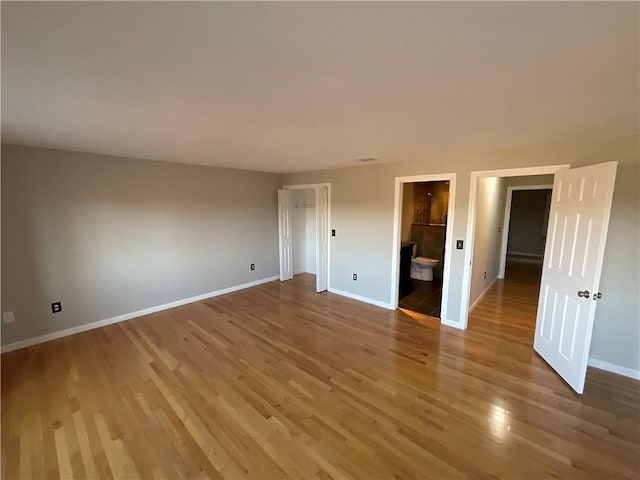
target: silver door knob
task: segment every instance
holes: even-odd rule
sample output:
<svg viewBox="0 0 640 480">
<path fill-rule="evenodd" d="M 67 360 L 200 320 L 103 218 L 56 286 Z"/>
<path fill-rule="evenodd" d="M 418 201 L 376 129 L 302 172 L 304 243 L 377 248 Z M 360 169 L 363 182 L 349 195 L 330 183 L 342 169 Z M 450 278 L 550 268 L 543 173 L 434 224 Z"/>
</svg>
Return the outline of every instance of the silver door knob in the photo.
<svg viewBox="0 0 640 480">
<path fill-rule="evenodd" d="M 591 293 L 587 290 L 583 290 L 585 291 L 578 291 L 577 293 L 578 297 L 587 298 L 589 298 L 590 294 Z"/>
</svg>

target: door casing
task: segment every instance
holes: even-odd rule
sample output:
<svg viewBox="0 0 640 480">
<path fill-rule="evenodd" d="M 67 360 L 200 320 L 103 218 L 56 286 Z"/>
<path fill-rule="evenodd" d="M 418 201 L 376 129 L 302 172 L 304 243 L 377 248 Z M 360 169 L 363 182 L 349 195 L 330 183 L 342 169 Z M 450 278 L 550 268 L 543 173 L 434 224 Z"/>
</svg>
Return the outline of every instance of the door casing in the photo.
<svg viewBox="0 0 640 480">
<path fill-rule="evenodd" d="M 457 322 L 451 321 L 446 325 L 461 329 L 466 329 L 468 325 L 469 308 L 471 288 L 472 258 L 474 246 L 476 223 L 479 180 L 482 178 L 493 177 L 508 177 L 555 174 L 558 171 L 569 169 L 571 165 L 565 164 L 560 165 L 555 165 L 509 169 L 478 171 L 471 172 L 469 200 L 466 235 L 464 245 L 464 264 L 462 279 L 462 294 L 459 317 Z"/>
</svg>

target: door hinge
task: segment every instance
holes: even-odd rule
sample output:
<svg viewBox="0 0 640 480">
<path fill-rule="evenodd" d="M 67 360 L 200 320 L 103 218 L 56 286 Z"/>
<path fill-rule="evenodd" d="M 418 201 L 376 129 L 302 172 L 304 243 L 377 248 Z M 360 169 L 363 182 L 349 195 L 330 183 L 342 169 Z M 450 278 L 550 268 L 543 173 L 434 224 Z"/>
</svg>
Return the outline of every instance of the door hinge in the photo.
<svg viewBox="0 0 640 480">
<path fill-rule="evenodd" d="M 593 293 L 592 300 L 596 300 L 602 298 L 602 293 L 598 292 L 599 293 Z"/>
</svg>

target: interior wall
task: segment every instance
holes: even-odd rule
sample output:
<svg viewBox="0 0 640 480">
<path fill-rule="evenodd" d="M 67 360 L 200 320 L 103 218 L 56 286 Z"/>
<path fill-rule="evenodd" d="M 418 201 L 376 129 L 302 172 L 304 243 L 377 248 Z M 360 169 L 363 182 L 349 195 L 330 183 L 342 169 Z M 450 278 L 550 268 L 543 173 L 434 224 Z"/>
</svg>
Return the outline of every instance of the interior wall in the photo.
<svg viewBox="0 0 640 480">
<path fill-rule="evenodd" d="M 306 215 L 305 251 L 306 249 L 305 260 L 305 272 L 315 274 L 316 272 L 316 245 L 317 241 L 316 228 L 315 189 L 308 189 L 303 191 L 307 208 L 305 209 Z"/>
<path fill-rule="evenodd" d="M 507 248 L 507 253 L 513 254 L 543 257 L 544 253 L 549 201 L 551 190 L 517 190 L 512 192 L 512 197 Z"/>
<path fill-rule="evenodd" d="M 15 312 L 15 322 L 2 325 L 2 345 L 278 275 L 277 188 L 282 184 L 281 175 L 104 156 L 58 150 L 2 145 L 2 253 L 2 310 Z M 50 303 L 62 301 L 62 313 L 51 314 Z"/>
<path fill-rule="evenodd" d="M 639 193 L 640 163 L 639 136 L 635 134 L 600 140 L 585 139 L 517 149 L 466 153 L 440 157 L 434 156 L 416 160 L 285 175 L 285 183 L 292 184 L 332 182 L 332 228 L 336 230 L 336 237 L 331 237 L 330 287 L 384 303 L 391 303 L 391 286 L 393 214 L 395 177 L 428 174 L 457 173 L 454 219 L 452 227 L 454 240 L 465 240 L 471 171 L 565 164 L 576 167 L 614 160 L 619 162 L 610 225 L 601 281 L 601 289 L 606 295 L 598 302 L 590 356 L 599 360 L 640 371 L 640 306 L 637 293 L 640 289 L 640 204 Z M 446 322 L 459 324 L 461 320 L 462 277 L 464 269 L 464 250 L 453 249 L 451 261 L 451 278 L 448 296 L 449 312 Z M 351 275 L 358 272 L 358 281 L 353 281 Z"/>
<path fill-rule="evenodd" d="M 473 255 L 472 260 L 471 290 L 469 304 L 473 305 L 498 276 L 500 263 L 500 256 L 502 241 L 501 229 L 503 225 L 506 199 L 505 178 L 488 177 L 479 179 L 476 213 L 477 212 Z"/>
<path fill-rule="evenodd" d="M 307 210 L 305 207 L 306 195 L 304 190 L 292 190 L 292 201 L 294 206 L 292 214 L 292 236 L 293 264 L 294 274 L 305 272 L 307 267 Z"/>
<path fill-rule="evenodd" d="M 315 189 L 294 189 L 292 192 L 292 198 L 294 206 L 293 213 L 293 256 L 294 274 L 303 273 L 303 272 L 315 274 L 316 268 L 316 228 Z"/>
</svg>

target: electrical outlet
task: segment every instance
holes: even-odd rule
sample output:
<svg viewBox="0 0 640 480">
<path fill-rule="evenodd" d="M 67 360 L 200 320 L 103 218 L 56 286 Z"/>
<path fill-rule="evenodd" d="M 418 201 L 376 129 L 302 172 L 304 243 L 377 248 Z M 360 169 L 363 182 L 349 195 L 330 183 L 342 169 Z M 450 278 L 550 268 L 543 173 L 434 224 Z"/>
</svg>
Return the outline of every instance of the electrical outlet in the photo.
<svg viewBox="0 0 640 480">
<path fill-rule="evenodd" d="M 252 263 L 250 266 L 250 268 L 252 271 L 255 270 L 255 264 Z"/>
<path fill-rule="evenodd" d="M 355 272 L 353 275 L 353 280 L 356 281 L 357 281 L 357 275 Z"/>
<path fill-rule="evenodd" d="M 463 240 L 457 240 L 456 243 L 456 249 L 462 250 L 463 248 Z"/>
<path fill-rule="evenodd" d="M 336 231 L 337 230 L 333 229 L 331 231 L 331 236 L 334 237 L 336 236 Z"/>
<path fill-rule="evenodd" d="M 62 311 L 62 306 L 61 302 L 55 302 L 51 304 L 52 313 L 58 313 Z"/>
<path fill-rule="evenodd" d="M 4 312 L 2 316 L 3 320 L 3 323 L 8 324 L 8 323 L 12 323 L 15 321 L 14 312 L 10 311 L 6 312 Z"/>
</svg>

